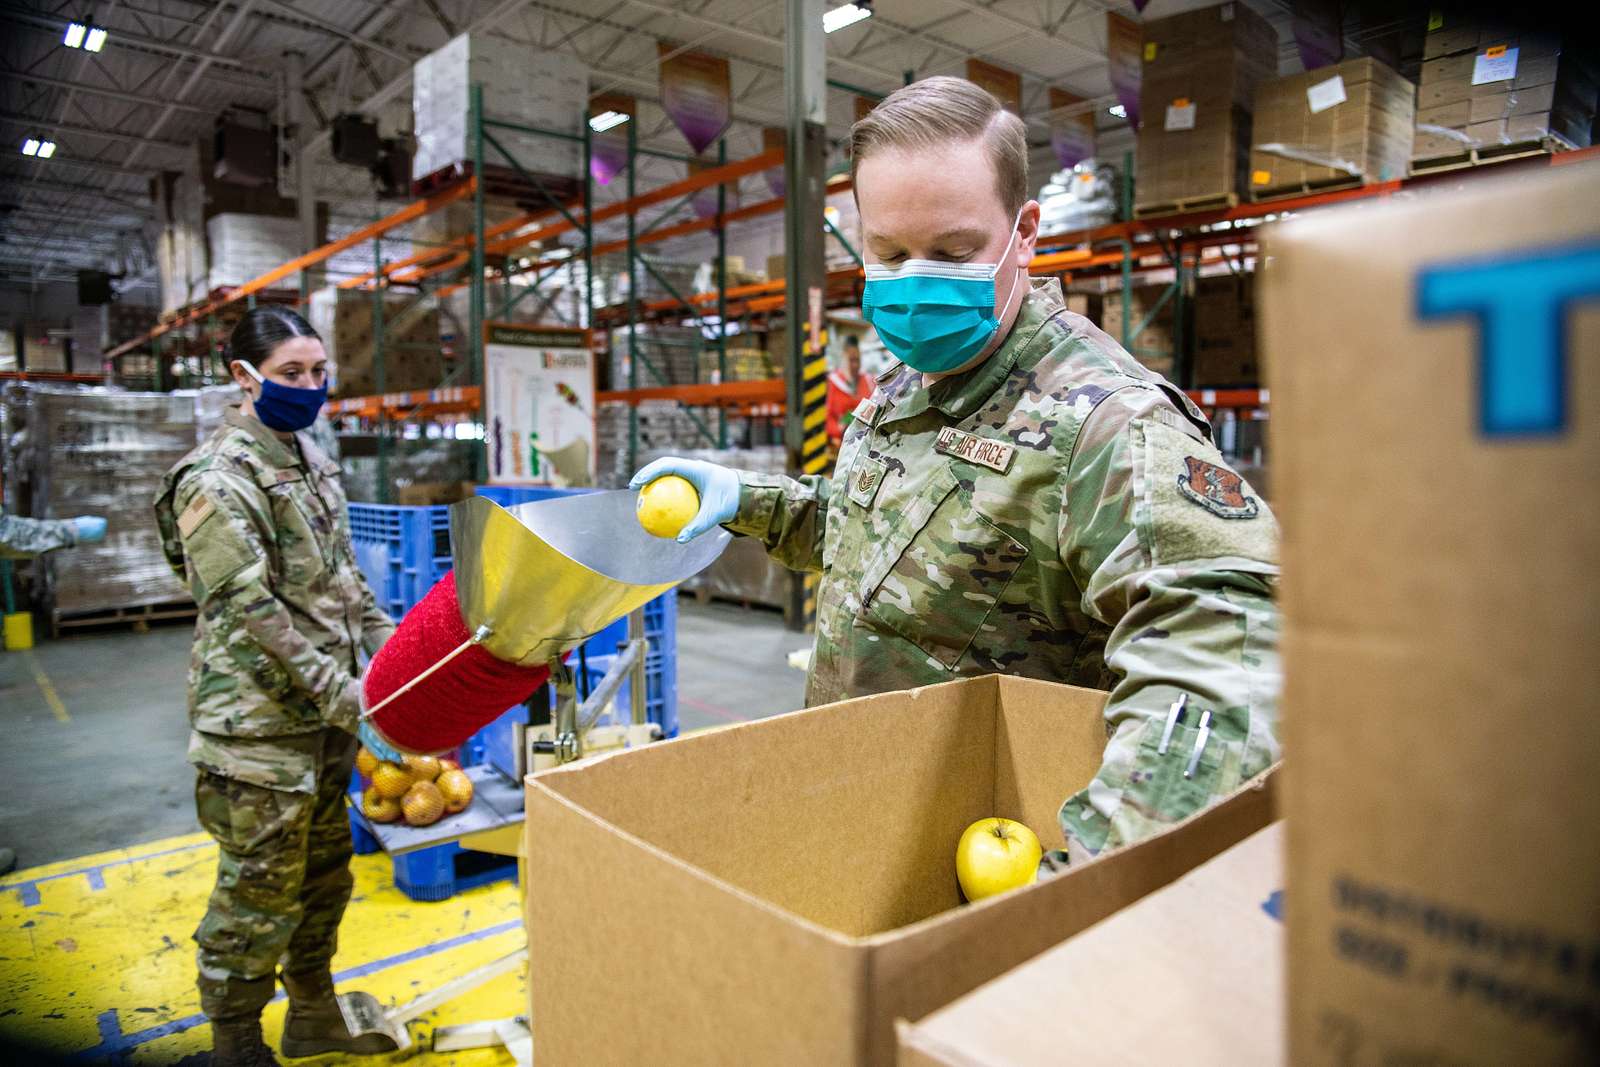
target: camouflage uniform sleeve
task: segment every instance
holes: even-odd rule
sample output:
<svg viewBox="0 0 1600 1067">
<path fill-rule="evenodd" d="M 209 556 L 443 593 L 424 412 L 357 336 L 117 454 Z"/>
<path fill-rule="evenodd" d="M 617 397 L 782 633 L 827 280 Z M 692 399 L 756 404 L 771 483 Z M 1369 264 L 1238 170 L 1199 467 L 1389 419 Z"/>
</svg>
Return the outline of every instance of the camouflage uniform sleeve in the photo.
<svg viewBox="0 0 1600 1067">
<path fill-rule="evenodd" d="M 1106 403 L 1087 420 L 1070 466 L 1059 530 L 1062 560 L 1083 592 L 1081 609 L 1110 628 L 1104 659 L 1115 679 L 1105 711 L 1109 739 L 1100 770 L 1091 784 L 1064 803 L 1060 819 L 1072 855 L 1089 855 L 1138 840 L 1220 799 L 1278 760 L 1279 618 L 1275 603 L 1277 526 L 1267 505 L 1210 444 L 1178 428 L 1185 423 L 1175 410 L 1140 390 L 1135 397 Z M 1169 707 L 1187 693 L 1187 708 L 1162 752 Z M 1192 773 L 1186 774 L 1198 746 L 1200 755 Z M 1200 727 L 1207 711 L 1209 734 Z"/>
<path fill-rule="evenodd" d="M 214 468 L 197 473 L 179 487 L 174 503 L 189 587 L 201 611 L 214 619 L 217 632 L 229 634 L 230 645 L 251 644 L 282 666 L 292 686 L 311 696 L 327 724 L 355 733 L 360 713 L 358 681 L 336 660 L 322 652 L 296 629 L 288 607 L 273 594 L 266 542 L 273 524 L 254 484 Z"/>
<path fill-rule="evenodd" d="M 75 546 L 77 542 L 77 533 L 74 521 L 70 519 L 58 520 L 36 519 L 0 514 L 0 559 L 25 559 L 56 549 Z"/>
<path fill-rule="evenodd" d="M 383 609 L 378 606 L 375 595 L 365 577 L 361 575 L 362 603 L 362 626 L 361 647 L 368 657 L 374 656 L 394 633 L 396 627 L 394 622 Z"/>
<path fill-rule="evenodd" d="M 833 485 L 828 477 L 809 475 L 797 480 L 786 476 L 740 471 L 741 493 L 738 515 L 725 527 L 734 533 L 755 538 L 762 542 L 773 559 L 793 570 L 821 572 L 827 511 Z"/>
</svg>

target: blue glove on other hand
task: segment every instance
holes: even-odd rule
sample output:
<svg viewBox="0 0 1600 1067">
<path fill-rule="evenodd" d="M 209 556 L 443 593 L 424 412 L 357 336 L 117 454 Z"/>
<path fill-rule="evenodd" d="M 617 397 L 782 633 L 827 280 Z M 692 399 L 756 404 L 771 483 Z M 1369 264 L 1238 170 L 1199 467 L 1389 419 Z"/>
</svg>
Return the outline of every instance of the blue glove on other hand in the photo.
<svg viewBox="0 0 1600 1067">
<path fill-rule="evenodd" d="M 107 520 L 102 517 L 94 516 L 80 516 L 73 519 L 78 543 L 91 543 L 103 541 L 107 530 Z"/>
<path fill-rule="evenodd" d="M 731 521 L 737 516 L 740 502 L 741 484 L 738 475 L 734 470 L 706 461 L 668 457 L 650 463 L 631 479 L 628 489 L 636 491 L 665 475 L 678 475 L 694 485 L 700 499 L 699 511 L 677 536 L 677 543 L 684 544 L 722 524 Z"/>
<path fill-rule="evenodd" d="M 379 759 L 399 764 L 403 762 L 405 756 L 381 738 L 368 720 L 363 719 L 359 724 L 357 734 L 359 741 L 370 752 Z"/>
</svg>

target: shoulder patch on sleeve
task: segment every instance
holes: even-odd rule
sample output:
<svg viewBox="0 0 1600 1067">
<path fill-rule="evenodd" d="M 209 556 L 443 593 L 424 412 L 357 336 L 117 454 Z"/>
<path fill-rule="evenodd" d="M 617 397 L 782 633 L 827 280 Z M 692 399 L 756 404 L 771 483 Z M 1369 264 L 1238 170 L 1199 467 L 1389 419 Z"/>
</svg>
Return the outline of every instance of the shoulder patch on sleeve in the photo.
<svg viewBox="0 0 1600 1067">
<path fill-rule="evenodd" d="M 188 538 L 209 518 L 216 512 L 216 504 L 203 492 L 197 495 L 176 521 L 181 537 Z"/>
<path fill-rule="evenodd" d="M 1271 565 L 1277 564 L 1278 527 L 1271 510 L 1249 483 L 1230 467 L 1215 447 L 1155 419 L 1135 422 L 1135 445 L 1142 468 L 1141 486 L 1143 498 L 1141 532 L 1156 565 L 1225 558 L 1249 560 Z"/>
</svg>

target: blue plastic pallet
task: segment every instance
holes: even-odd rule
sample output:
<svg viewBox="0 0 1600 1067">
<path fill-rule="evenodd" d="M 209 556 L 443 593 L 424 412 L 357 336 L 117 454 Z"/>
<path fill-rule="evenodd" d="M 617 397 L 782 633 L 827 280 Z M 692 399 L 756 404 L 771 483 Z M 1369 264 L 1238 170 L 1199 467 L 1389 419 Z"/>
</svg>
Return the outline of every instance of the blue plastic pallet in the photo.
<svg viewBox="0 0 1600 1067">
<path fill-rule="evenodd" d="M 412 899 L 418 901 L 439 901 L 448 899 L 460 891 L 508 878 L 515 881 L 517 874 L 517 858 L 463 849 L 453 842 L 392 857 L 394 885 Z"/>
</svg>

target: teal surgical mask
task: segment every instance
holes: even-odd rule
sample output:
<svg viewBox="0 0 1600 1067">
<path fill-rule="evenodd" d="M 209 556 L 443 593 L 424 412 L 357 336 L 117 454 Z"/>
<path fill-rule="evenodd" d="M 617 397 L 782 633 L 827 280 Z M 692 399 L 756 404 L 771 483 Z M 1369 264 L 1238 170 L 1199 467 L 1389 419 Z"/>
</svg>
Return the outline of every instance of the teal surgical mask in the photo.
<svg viewBox="0 0 1600 1067">
<path fill-rule="evenodd" d="M 1015 273 L 1005 301 L 997 303 L 995 281 L 1000 267 L 1006 262 L 1015 243 L 1020 209 L 1004 252 L 996 263 L 960 263 L 915 259 L 890 267 L 879 264 L 867 264 L 862 312 L 891 353 L 917 371 L 930 374 L 949 373 L 974 359 L 992 339 L 999 327 L 996 309 L 1009 303 L 1021 270 Z"/>
</svg>

